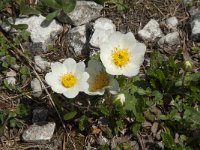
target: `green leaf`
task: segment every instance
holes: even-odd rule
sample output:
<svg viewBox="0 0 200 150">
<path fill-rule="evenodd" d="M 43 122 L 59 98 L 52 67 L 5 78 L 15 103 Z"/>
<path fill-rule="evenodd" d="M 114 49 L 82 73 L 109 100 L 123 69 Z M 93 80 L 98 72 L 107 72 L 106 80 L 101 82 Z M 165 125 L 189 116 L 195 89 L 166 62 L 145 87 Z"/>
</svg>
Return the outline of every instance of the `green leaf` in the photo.
<svg viewBox="0 0 200 150">
<path fill-rule="evenodd" d="M 74 10 L 74 9 L 76 5 L 76 0 L 62 0 L 63 2 L 62 8 L 65 13 L 69 13 Z"/>
<path fill-rule="evenodd" d="M 61 9 L 62 6 L 58 3 L 57 2 L 56 0 L 42 0 L 42 2 L 44 2 L 47 6 L 56 10 L 57 9 Z"/>
<path fill-rule="evenodd" d="M 10 119 L 9 122 L 10 127 L 15 128 L 16 126 L 16 120 L 14 119 Z"/>
<path fill-rule="evenodd" d="M 16 109 L 16 113 L 21 116 L 25 116 L 28 115 L 28 107 L 27 109 L 26 105 L 22 104 L 18 104 L 20 105 L 17 105 Z"/>
<path fill-rule="evenodd" d="M 72 111 L 64 115 L 64 120 L 67 120 L 65 121 L 72 119 L 76 116 L 77 112 L 76 111 Z"/>
<path fill-rule="evenodd" d="M 30 72 L 28 67 L 24 65 L 24 66 L 21 67 L 19 72 L 23 75 L 29 75 L 30 73 Z"/>
<path fill-rule="evenodd" d="M 87 125 L 88 121 L 88 117 L 85 115 L 81 116 L 81 117 L 79 121 L 79 129 L 82 131 L 84 131 Z"/>
<path fill-rule="evenodd" d="M 17 30 L 24 30 L 28 28 L 28 25 L 26 24 L 16 24 L 18 25 L 12 24 L 14 25 L 10 25 Z"/>
<path fill-rule="evenodd" d="M 9 65 L 13 65 L 16 64 L 16 58 L 9 55 L 7 55 L 6 58 L 6 60 Z"/>
<path fill-rule="evenodd" d="M 134 123 L 132 127 L 132 132 L 135 134 L 137 134 L 139 131 L 141 127 L 141 123 Z"/>
<path fill-rule="evenodd" d="M 107 144 L 105 145 L 101 145 L 99 148 L 99 150 L 110 150 L 109 146 Z"/>
<path fill-rule="evenodd" d="M 20 14 L 25 15 L 37 15 L 41 14 L 41 12 L 33 8 L 28 6 L 25 2 L 25 1 L 22 0 L 20 4 Z"/>
<path fill-rule="evenodd" d="M 146 91 L 144 89 L 140 88 L 138 88 L 137 91 L 138 94 L 141 95 L 146 95 Z"/>
<path fill-rule="evenodd" d="M 13 118 L 17 116 L 17 115 L 14 111 L 10 111 L 8 115 L 8 118 Z"/>
<path fill-rule="evenodd" d="M 125 110 L 132 111 L 135 115 L 136 113 L 136 104 L 137 100 L 136 100 L 135 96 L 128 93 L 124 93 L 126 98 L 125 103 L 125 108 L 124 106 Z"/>
<path fill-rule="evenodd" d="M 170 149 L 174 149 L 175 147 L 175 143 L 173 137 L 169 134 L 171 133 L 164 133 L 166 132 L 162 133 L 161 137 L 162 135 L 162 140 L 165 146 Z"/>
<path fill-rule="evenodd" d="M 2 64 L 2 67 L 7 68 L 8 68 L 8 63 L 4 61 Z"/>
<path fill-rule="evenodd" d="M 0 136 L 1 138 L 4 134 L 4 127 L 2 126 L 0 126 Z"/>
<path fill-rule="evenodd" d="M 158 101 L 159 101 L 163 99 L 163 95 L 158 91 L 156 90 L 152 92 L 152 96 L 155 96 L 155 100 Z"/>
<path fill-rule="evenodd" d="M 48 14 L 46 17 L 46 21 L 51 22 L 55 17 L 59 15 L 60 11 L 58 10 L 57 10 L 53 12 Z"/>
</svg>

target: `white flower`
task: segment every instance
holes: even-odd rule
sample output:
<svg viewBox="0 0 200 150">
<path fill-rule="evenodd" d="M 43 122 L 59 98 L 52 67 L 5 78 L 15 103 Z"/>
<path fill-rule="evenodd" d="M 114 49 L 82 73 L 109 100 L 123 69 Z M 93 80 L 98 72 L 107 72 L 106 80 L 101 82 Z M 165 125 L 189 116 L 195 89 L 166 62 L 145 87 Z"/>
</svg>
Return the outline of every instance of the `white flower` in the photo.
<svg viewBox="0 0 200 150">
<path fill-rule="evenodd" d="M 115 101 L 121 101 L 119 102 L 123 105 L 125 101 L 125 95 L 122 93 L 121 93 L 117 95 L 115 99 Z"/>
<path fill-rule="evenodd" d="M 77 96 L 80 91 L 85 91 L 87 90 L 89 86 L 87 82 L 89 75 L 86 71 L 85 73 L 85 66 L 84 62 L 75 63 L 77 62 L 73 59 L 71 58 L 67 58 L 63 63 L 57 62 L 51 64 L 51 68 L 52 72 L 46 74 L 45 79 L 47 82 L 51 87 L 53 91 L 57 93 L 61 93 L 65 96 L 69 98 L 73 98 Z"/>
<path fill-rule="evenodd" d="M 89 87 L 88 91 L 86 93 L 90 95 L 103 95 L 105 91 L 105 89 L 109 89 L 112 94 L 116 94 L 119 89 L 119 85 L 116 79 L 114 79 L 114 77 L 106 73 L 106 72 L 102 64 L 98 61 L 94 60 L 90 60 L 88 63 L 88 67 L 86 69 L 90 76 L 89 80 L 88 78 Z"/>
<path fill-rule="evenodd" d="M 124 75 L 130 77 L 137 75 L 139 73 L 139 69 L 144 60 L 144 55 L 146 50 L 146 46 L 142 43 L 140 43 L 135 39 L 134 35 L 130 32 L 126 34 L 123 34 L 119 32 L 114 32 L 109 36 L 108 40 L 100 45 L 100 57 L 102 62 L 105 67 L 107 72 L 112 75 Z"/>
</svg>

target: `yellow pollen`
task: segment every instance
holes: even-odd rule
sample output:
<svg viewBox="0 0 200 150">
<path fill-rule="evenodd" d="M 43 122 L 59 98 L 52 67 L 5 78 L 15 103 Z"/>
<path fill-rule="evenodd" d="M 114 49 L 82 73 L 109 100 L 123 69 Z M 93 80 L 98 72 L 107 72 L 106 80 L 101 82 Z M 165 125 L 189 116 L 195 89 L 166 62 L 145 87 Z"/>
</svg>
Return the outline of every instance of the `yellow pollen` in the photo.
<svg viewBox="0 0 200 150">
<path fill-rule="evenodd" d="M 113 61 L 116 66 L 121 68 L 128 64 L 130 60 L 130 56 L 128 50 L 126 49 L 116 48 L 113 53 L 112 56 Z"/>
<path fill-rule="evenodd" d="M 109 84 L 109 78 L 108 74 L 104 71 L 101 71 L 100 73 L 96 75 L 95 80 L 90 87 L 90 91 L 93 92 L 97 91 L 97 90 L 101 89 Z"/>
<path fill-rule="evenodd" d="M 77 78 L 71 73 L 66 73 L 68 74 L 64 74 L 61 78 L 61 82 L 64 87 L 69 88 L 73 87 L 77 82 Z"/>
</svg>

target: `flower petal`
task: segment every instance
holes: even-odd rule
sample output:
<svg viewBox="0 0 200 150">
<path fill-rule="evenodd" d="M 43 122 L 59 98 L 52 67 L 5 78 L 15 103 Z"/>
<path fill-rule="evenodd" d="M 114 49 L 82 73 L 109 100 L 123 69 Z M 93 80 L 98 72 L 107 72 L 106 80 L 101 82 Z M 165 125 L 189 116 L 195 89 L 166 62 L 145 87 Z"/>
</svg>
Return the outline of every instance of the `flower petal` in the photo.
<svg viewBox="0 0 200 150">
<path fill-rule="evenodd" d="M 119 85 L 116 79 L 112 79 L 110 82 L 110 87 L 109 87 L 111 95 L 112 94 L 117 94 L 119 90 Z"/>
<path fill-rule="evenodd" d="M 121 34 L 123 33 L 116 31 L 118 32 L 114 32 L 107 38 L 109 39 L 108 42 L 112 45 L 116 47 L 120 47 L 121 43 L 123 42 L 123 38 L 124 34 Z"/>
<path fill-rule="evenodd" d="M 123 36 L 123 40 L 121 44 L 122 47 L 120 48 L 126 48 L 131 50 L 131 49 L 135 48 L 136 44 L 136 40 L 132 32 L 129 32 Z"/>
<path fill-rule="evenodd" d="M 80 62 L 76 64 L 76 68 L 75 75 L 78 76 L 82 75 L 83 73 L 84 71 L 85 73 L 85 63 L 84 62 Z"/>
<path fill-rule="evenodd" d="M 65 73 L 65 69 L 62 64 L 63 63 L 57 62 L 53 63 L 51 63 L 51 69 L 53 73 L 58 75 L 63 73 L 64 71 Z"/>
<path fill-rule="evenodd" d="M 146 45 L 142 43 L 136 42 L 136 46 L 134 50 L 133 49 L 133 53 L 137 54 L 141 54 L 144 55 L 146 50 Z"/>
<path fill-rule="evenodd" d="M 73 98 L 77 96 L 79 92 L 78 88 L 71 88 L 73 89 L 69 89 L 64 92 L 63 93 L 64 96 L 68 98 Z"/>
<path fill-rule="evenodd" d="M 64 68 L 66 68 L 67 72 L 75 73 L 76 69 L 76 65 L 77 65 L 75 60 L 71 58 L 67 58 L 69 59 L 66 59 L 63 63 Z"/>
<path fill-rule="evenodd" d="M 87 66 L 86 70 L 90 75 L 94 76 L 100 72 L 103 68 L 102 64 L 98 61 L 96 60 L 90 60 L 88 63 L 88 68 Z"/>
<path fill-rule="evenodd" d="M 89 74 L 86 72 L 85 71 L 81 77 L 80 82 L 79 80 L 79 85 L 78 86 L 80 91 L 84 91 L 88 90 L 89 86 L 88 82 L 87 81 L 89 78 Z"/>
<path fill-rule="evenodd" d="M 55 75 L 55 73 L 54 75 L 51 71 L 51 73 L 47 73 L 45 77 L 46 82 L 50 85 L 53 91 L 57 93 L 64 93 L 62 92 L 66 91 L 66 87 L 65 89 L 61 84 L 59 80 Z"/>
<path fill-rule="evenodd" d="M 123 69 L 123 75 L 128 76 L 126 77 L 131 77 L 137 75 L 139 72 L 139 66 L 134 64 L 131 64 L 127 66 L 127 67 Z"/>
</svg>

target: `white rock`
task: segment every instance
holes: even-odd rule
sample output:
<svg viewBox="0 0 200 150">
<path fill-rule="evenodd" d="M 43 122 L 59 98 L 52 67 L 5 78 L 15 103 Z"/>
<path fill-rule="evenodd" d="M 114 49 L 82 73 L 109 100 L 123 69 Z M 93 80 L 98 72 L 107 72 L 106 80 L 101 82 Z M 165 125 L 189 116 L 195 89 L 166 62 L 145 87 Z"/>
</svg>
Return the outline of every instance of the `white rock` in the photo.
<svg viewBox="0 0 200 150">
<path fill-rule="evenodd" d="M 97 140 L 98 142 L 98 144 L 103 145 L 108 144 L 108 142 L 109 142 L 107 138 L 106 138 L 100 134 Z"/>
<path fill-rule="evenodd" d="M 165 47 L 165 46 L 169 47 L 174 46 L 179 46 L 180 44 L 180 40 L 179 33 L 177 32 L 172 32 L 174 33 L 170 33 L 163 37 L 158 41 L 158 45 L 161 47 Z"/>
<path fill-rule="evenodd" d="M 42 93 L 42 87 L 39 80 L 36 78 L 34 78 L 31 82 L 31 87 L 33 92 L 33 96 L 36 97 L 40 97 Z"/>
<path fill-rule="evenodd" d="M 177 29 L 176 28 L 178 24 L 178 19 L 174 16 L 172 17 L 171 17 L 167 19 L 166 20 L 166 24 L 169 28 L 173 29 Z"/>
<path fill-rule="evenodd" d="M 103 6 L 91 1 L 77 1 L 76 6 L 74 10 L 68 14 L 69 18 L 71 19 L 75 26 L 77 26 L 85 24 L 99 17 L 100 15 L 100 13 L 103 8 Z"/>
<path fill-rule="evenodd" d="M 138 32 L 138 34 L 145 42 L 145 40 L 150 41 L 154 41 L 156 38 L 164 36 L 163 35 L 163 34 L 161 30 L 157 21 L 153 19 L 151 19 L 144 27 L 143 29 Z"/>
<path fill-rule="evenodd" d="M 94 24 L 94 32 L 91 38 L 90 43 L 91 45 L 95 47 L 99 47 L 100 43 L 107 41 L 108 38 L 110 34 L 116 31 L 116 27 L 112 22 L 112 20 L 105 18 L 100 18 L 96 20 Z"/>
<path fill-rule="evenodd" d="M 82 51 L 86 43 L 86 26 L 84 25 L 76 27 L 73 28 L 69 31 L 67 40 L 69 44 L 73 49 L 77 56 L 80 56 L 82 53 Z"/>
<path fill-rule="evenodd" d="M 186 5 L 191 5 L 193 2 L 193 0 L 183 0 L 183 3 Z"/>
<path fill-rule="evenodd" d="M 42 57 L 38 55 L 34 57 L 35 67 L 35 69 L 39 72 L 46 71 L 48 67 L 49 69 L 50 66 L 50 62 L 46 61 L 42 58 L 40 58 Z"/>
<path fill-rule="evenodd" d="M 153 137 L 155 137 L 158 129 L 158 125 L 160 125 L 156 122 L 154 122 L 151 128 L 151 132 L 153 133 Z"/>
<path fill-rule="evenodd" d="M 200 20 L 195 20 L 194 22 L 194 26 L 192 30 L 192 33 L 195 34 L 199 34 L 200 32 Z"/>
<path fill-rule="evenodd" d="M 159 140 L 161 139 L 161 136 L 162 130 L 159 130 L 156 134 L 156 139 Z"/>
<path fill-rule="evenodd" d="M 39 126 L 35 124 L 32 125 L 28 127 L 28 129 L 24 131 L 24 133 L 22 135 L 23 140 L 27 142 L 34 142 L 45 141 L 49 140 L 48 141 L 52 138 L 55 128 L 56 124 L 54 122 L 50 122 L 44 125 L 40 126 Z"/>
<path fill-rule="evenodd" d="M 16 78 L 14 77 L 7 77 L 6 80 L 8 83 L 8 84 L 15 85 L 16 83 Z"/>
<path fill-rule="evenodd" d="M 33 43 L 41 43 L 42 45 L 42 47 L 40 47 L 44 50 L 48 50 L 47 49 L 48 44 L 50 44 L 57 34 L 61 31 L 63 27 L 54 20 L 46 27 L 42 27 L 41 24 L 45 19 L 45 17 L 41 15 L 37 16 L 33 16 L 29 18 L 17 18 L 15 24 L 27 24 L 28 26 L 27 32 L 28 30 L 31 34 L 30 36 Z"/>
<path fill-rule="evenodd" d="M 200 10 L 199 12 L 195 14 L 195 15 L 191 17 L 188 23 L 189 29 L 190 38 L 194 41 L 196 42 L 200 42 Z"/>
<path fill-rule="evenodd" d="M 10 69 L 11 70 L 7 72 L 6 75 L 8 77 L 15 77 L 16 76 L 16 72 L 14 70 Z"/>
<path fill-rule="evenodd" d="M 190 16 L 194 16 L 195 15 L 199 12 L 200 12 L 200 8 L 193 6 L 189 11 Z"/>
</svg>

